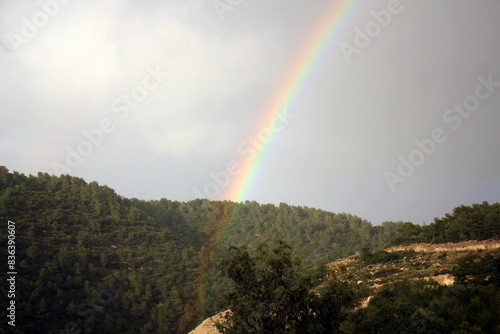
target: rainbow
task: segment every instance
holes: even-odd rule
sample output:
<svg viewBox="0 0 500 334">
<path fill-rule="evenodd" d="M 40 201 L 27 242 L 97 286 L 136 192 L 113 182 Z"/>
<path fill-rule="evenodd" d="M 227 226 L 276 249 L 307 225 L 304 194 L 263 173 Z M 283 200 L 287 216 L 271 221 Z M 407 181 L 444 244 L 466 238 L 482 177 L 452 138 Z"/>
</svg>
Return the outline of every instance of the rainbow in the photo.
<svg viewBox="0 0 500 334">
<path fill-rule="evenodd" d="M 318 24 L 296 58 L 292 61 L 292 65 L 287 75 L 279 86 L 272 98 L 265 106 L 259 121 L 256 125 L 254 133 L 256 138 L 264 129 L 274 129 L 277 113 L 280 113 L 282 117 L 287 115 L 289 108 L 297 103 L 301 92 L 307 85 L 313 74 L 331 46 L 336 45 L 344 30 L 353 16 L 355 10 L 363 0 L 333 0 L 331 5 L 325 10 L 325 14 L 320 20 Z M 234 204 L 228 216 L 220 222 L 207 249 L 207 254 L 221 252 L 238 213 L 242 206 L 238 204 L 248 199 L 251 190 L 255 183 L 260 170 L 271 147 L 272 142 L 276 138 L 278 131 L 267 131 L 267 133 L 272 132 L 264 142 L 266 143 L 251 160 L 246 156 L 242 157 L 239 164 L 240 172 L 234 176 L 221 200 L 228 200 Z M 209 269 L 211 265 L 207 265 L 200 279 L 201 284 L 198 291 L 200 307 L 204 308 L 208 298 L 207 294 L 214 279 L 214 269 Z"/>
<path fill-rule="evenodd" d="M 363 0 L 334 0 L 330 6 L 324 11 L 325 15 L 319 20 L 319 24 L 314 29 L 310 37 L 293 62 L 288 74 L 279 86 L 272 98 L 263 109 L 262 115 L 253 133 L 258 134 L 264 129 L 273 128 L 277 111 L 288 112 L 289 108 L 295 104 L 304 88 L 311 78 L 314 71 L 318 66 L 332 44 L 336 44 L 352 17 L 355 10 Z M 242 158 L 239 165 L 241 170 L 233 179 L 229 185 L 222 199 L 238 202 L 248 199 L 252 187 L 256 182 L 257 177 L 277 132 L 275 131 L 253 159 Z"/>
</svg>

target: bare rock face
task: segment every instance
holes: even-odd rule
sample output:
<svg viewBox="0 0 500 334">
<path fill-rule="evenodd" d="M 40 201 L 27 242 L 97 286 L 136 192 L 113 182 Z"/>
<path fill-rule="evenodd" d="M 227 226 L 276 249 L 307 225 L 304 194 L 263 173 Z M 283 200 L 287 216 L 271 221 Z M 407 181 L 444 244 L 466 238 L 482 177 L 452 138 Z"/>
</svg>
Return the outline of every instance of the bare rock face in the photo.
<svg viewBox="0 0 500 334">
<path fill-rule="evenodd" d="M 442 285 L 449 286 L 454 284 L 454 278 L 452 275 L 448 274 L 443 274 L 445 275 L 440 275 L 429 278 L 435 281 L 439 284 Z"/>
<path fill-rule="evenodd" d="M 205 320 L 197 327 L 192 331 L 188 334 L 220 334 L 215 325 L 215 322 L 218 321 L 225 315 L 231 311 L 225 311 L 208 318 Z"/>
</svg>

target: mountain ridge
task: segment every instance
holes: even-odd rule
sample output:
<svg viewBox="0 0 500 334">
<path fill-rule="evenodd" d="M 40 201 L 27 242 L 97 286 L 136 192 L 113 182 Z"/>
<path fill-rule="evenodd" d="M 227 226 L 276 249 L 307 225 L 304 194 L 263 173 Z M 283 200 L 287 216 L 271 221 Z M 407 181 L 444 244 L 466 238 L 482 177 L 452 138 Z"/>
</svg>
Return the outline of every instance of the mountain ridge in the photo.
<svg viewBox="0 0 500 334">
<path fill-rule="evenodd" d="M 261 243 L 282 239 L 287 240 L 302 259 L 305 268 L 320 277 L 326 264 L 336 259 L 352 255 L 366 245 L 373 250 L 381 249 L 392 240 L 399 237 L 399 242 L 416 239 L 422 235 L 435 241 L 448 237 L 448 224 L 453 228 L 450 237 L 473 233 L 488 235 L 497 225 L 490 223 L 500 205 L 484 203 L 458 210 L 460 219 L 464 213 L 485 212 L 478 216 L 489 224 L 476 223 L 474 231 L 463 231 L 454 224 L 454 216 L 431 231 L 410 223 L 388 222 L 375 226 L 360 217 L 345 213 L 334 213 L 318 209 L 280 204 L 279 206 L 248 201 L 240 203 L 199 199 L 183 202 L 164 199 L 146 201 L 120 196 L 111 188 L 68 175 L 54 176 L 44 173 L 27 176 L 0 166 L 0 221 L 16 221 L 18 267 L 24 273 L 19 276 L 19 293 L 26 297 L 19 300 L 19 316 L 26 319 L 26 331 L 32 333 L 60 332 L 70 323 L 76 323 L 81 330 L 130 333 L 145 332 L 186 333 L 202 320 L 218 310 L 216 304 L 218 296 L 229 288 L 229 282 L 220 276 L 217 266 L 218 261 L 226 256 L 225 248 L 230 245 L 247 245 L 251 248 Z M 113 279 L 114 275 L 126 277 L 127 287 L 107 303 L 88 305 L 87 300 L 105 289 Z M 6 240 L 2 238 L 0 249 L 6 250 Z M 0 293 L 6 295 L 5 286 L 1 285 Z M 23 333 L 22 328 L 16 328 L 13 333 Z M 489 228 L 486 234 L 482 229 L 483 225 Z M 5 316 L 5 307 L 0 315 Z"/>
</svg>

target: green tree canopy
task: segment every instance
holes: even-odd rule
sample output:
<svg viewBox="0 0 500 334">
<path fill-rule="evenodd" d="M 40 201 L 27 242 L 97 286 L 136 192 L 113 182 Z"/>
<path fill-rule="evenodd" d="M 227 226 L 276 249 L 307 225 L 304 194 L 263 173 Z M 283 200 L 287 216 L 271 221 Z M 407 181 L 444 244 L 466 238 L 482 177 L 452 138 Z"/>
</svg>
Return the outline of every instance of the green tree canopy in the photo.
<svg viewBox="0 0 500 334">
<path fill-rule="evenodd" d="M 355 295 L 347 284 L 334 281 L 319 290 L 311 290 L 312 282 L 306 276 L 302 268 L 301 261 L 294 253 L 289 245 L 279 239 L 273 248 L 264 243 L 259 245 L 252 255 L 246 246 L 232 246 L 228 248 L 229 257 L 221 261 L 220 268 L 224 275 L 232 280 L 234 284 L 234 289 L 226 294 L 223 300 L 224 306 L 232 310 L 217 325 L 218 329 L 226 334 L 249 333 L 329 333 L 338 326 L 348 310 L 354 305 Z"/>
</svg>

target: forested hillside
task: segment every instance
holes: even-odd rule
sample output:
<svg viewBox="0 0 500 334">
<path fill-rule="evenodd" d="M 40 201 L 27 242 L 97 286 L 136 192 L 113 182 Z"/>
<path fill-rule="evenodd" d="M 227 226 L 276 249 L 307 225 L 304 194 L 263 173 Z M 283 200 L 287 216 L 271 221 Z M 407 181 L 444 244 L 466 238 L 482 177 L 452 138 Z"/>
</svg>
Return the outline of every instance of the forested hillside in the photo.
<svg viewBox="0 0 500 334">
<path fill-rule="evenodd" d="M 42 173 L 26 176 L 0 166 L 0 218 L 3 226 L 0 248 L 5 259 L 7 247 L 7 221 L 14 221 L 16 226 L 16 263 L 18 274 L 16 284 L 16 317 L 18 326 L 8 329 L 14 333 L 186 333 L 202 319 L 214 313 L 216 298 L 227 288 L 227 281 L 221 279 L 216 265 L 223 256 L 227 245 L 246 244 L 250 246 L 283 238 L 294 248 L 302 259 L 305 268 L 313 269 L 337 258 L 351 255 L 365 245 L 377 250 L 394 238 L 401 223 L 388 222 L 376 227 L 358 217 L 346 213 L 337 214 L 316 209 L 282 204 L 278 206 L 253 202 L 238 203 L 197 199 L 189 202 L 180 202 L 163 199 L 152 201 L 124 198 L 108 187 L 67 175 L 57 177 Z M 0 294 L 5 297 L 8 289 L 7 285 L 0 285 Z M 5 319 L 7 304 L 2 304 L 0 315 Z"/>
<path fill-rule="evenodd" d="M 434 222 L 425 226 L 416 225 L 411 223 L 403 223 L 398 231 L 398 235 L 393 240 L 393 244 L 405 244 L 421 242 L 432 243 L 455 242 L 470 240 L 483 240 L 498 236 L 500 233 L 500 203 L 494 203 L 490 205 L 487 201 L 480 204 L 474 204 L 470 206 L 461 205 L 453 209 L 452 214 L 447 214 L 442 218 L 435 218 Z"/>
<path fill-rule="evenodd" d="M 279 334 L 302 333 L 326 334 L 335 333 L 356 334 L 363 333 L 406 334 L 429 333 L 450 333 L 455 334 L 478 333 L 500 333 L 500 241 L 495 238 L 489 240 L 439 244 L 417 244 L 393 247 L 373 252 L 365 247 L 361 253 L 335 261 L 327 265 L 327 270 L 319 282 L 308 275 L 303 269 L 297 256 L 290 247 L 281 241 L 271 245 L 263 244 L 252 250 L 245 247 L 232 247 L 228 249 L 230 256 L 221 262 L 222 272 L 233 281 L 232 289 L 227 293 L 224 304 L 227 311 L 207 320 L 191 334 L 220 333 L 226 334 L 273 333 Z"/>
</svg>

